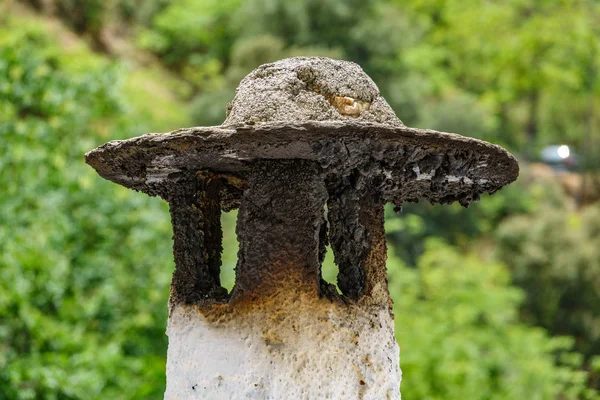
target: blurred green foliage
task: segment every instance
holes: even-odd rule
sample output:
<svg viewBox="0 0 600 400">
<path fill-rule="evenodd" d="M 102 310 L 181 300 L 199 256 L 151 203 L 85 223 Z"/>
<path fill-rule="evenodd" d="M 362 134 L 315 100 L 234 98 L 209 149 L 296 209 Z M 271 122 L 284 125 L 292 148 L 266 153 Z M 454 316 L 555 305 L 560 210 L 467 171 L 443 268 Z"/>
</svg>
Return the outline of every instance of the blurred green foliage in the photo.
<svg viewBox="0 0 600 400">
<path fill-rule="evenodd" d="M 47 32 L 18 20 L 0 28 L 0 217 L 0 399 L 31 399 L 136 398 L 159 397 L 163 390 L 166 308 L 169 281 L 170 251 L 170 228 L 166 208 L 158 200 L 136 195 L 100 179 L 83 162 L 84 152 L 109 139 L 117 131 L 130 130 L 133 126 L 120 99 L 119 81 L 121 74 L 115 65 L 89 52 L 68 55 L 48 39 Z"/>
<path fill-rule="evenodd" d="M 442 207 L 423 202 L 403 205 L 401 214 L 395 215 L 392 207 L 386 208 L 386 216 L 388 223 L 386 227 L 387 240 L 394 244 L 395 255 L 409 265 L 415 265 L 417 260 L 424 250 L 425 239 L 432 237 L 438 237 L 462 250 L 467 250 L 474 241 L 492 233 L 507 216 L 532 212 L 535 208 L 538 200 L 534 194 L 526 190 L 523 182 L 518 181 L 492 195 L 483 195 L 481 202 L 473 204 L 467 209 L 457 204 Z"/>
<path fill-rule="evenodd" d="M 556 208 L 545 206 L 533 214 L 512 217 L 503 222 L 496 235 L 498 239 L 498 258 L 512 266 L 514 281 L 525 289 L 527 294 L 525 311 L 527 319 L 556 333 L 575 336 L 578 340 L 580 349 L 587 354 L 600 354 L 600 289 L 600 259 L 598 255 L 600 242 L 600 206 L 590 207 L 582 213 L 558 212 Z"/>
<path fill-rule="evenodd" d="M 473 254 L 461 254 L 440 240 L 429 239 L 425 244 L 426 249 L 415 268 L 410 268 L 393 258 L 388 261 L 390 291 L 399 294 L 395 300 L 396 332 L 401 348 L 401 364 L 403 372 L 402 396 L 411 399 L 468 399 L 472 400 L 515 399 L 599 399 L 599 394 L 586 388 L 587 378 L 586 373 L 572 369 L 581 365 L 582 355 L 570 351 L 572 339 L 566 338 L 550 338 L 542 329 L 525 326 L 519 320 L 518 316 L 523 294 L 519 289 L 510 286 L 510 274 L 507 268 L 495 262 L 486 262 Z M 555 357 L 558 353 L 561 363 L 557 366 Z"/>
<path fill-rule="evenodd" d="M 49 27 L 48 19 L 23 13 L 0 13 L 0 390 L 0 399 L 161 398 L 164 389 L 166 304 L 172 264 L 168 211 L 163 203 L 102 180 L 83 161 L 83 153 L 106 141 L 194 124 L 219 124 L 240 79 L 257 65 L 293 55 L 316 55 L 353 60 L 365 68 L 405 124 L 461 133 L 507 145 L 521 157 L 531 159 L 542 145 L 569 143 L 590 161 L 598 150 L 599 119 L 594 114 L 600 90 L 596 77 L 600 60 L 600 3 L 589 0 L 429 1 L 285 0 L 84 0 L 26 0 L 39 13 L 53 15 L 90 42 L 91 48 Z M 596 399 L 600 380 L 600 320 L 600 213 L 597 206 L 577 212 L 562 200 L 559 188 L 521 180 L 466 210 L 457 206 L 405 205 L 401 215 L 386 209 L 390 289 L 395 302 L 397 335 L 402 349 L 403 395 L 410 399 Z M 236 259 L 235 213 L 224 215 L 223 285 L 232 286 Z M 335 282 L 336 269 L 329 251 L 323 269 L 326 280 Z M 114 50 L 121 41 L 130 43 L 132 55 Z"/>
</svg>

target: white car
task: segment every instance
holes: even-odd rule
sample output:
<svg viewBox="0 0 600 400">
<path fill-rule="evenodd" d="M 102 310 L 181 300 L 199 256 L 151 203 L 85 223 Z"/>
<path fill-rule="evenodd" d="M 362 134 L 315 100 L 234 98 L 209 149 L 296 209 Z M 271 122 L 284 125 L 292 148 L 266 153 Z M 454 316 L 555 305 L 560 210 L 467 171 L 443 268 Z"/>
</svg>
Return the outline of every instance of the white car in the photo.
<svg viewBox="0 0 600 400">
<path fill-rule="evenodd" d="M 558 170 L 572 170 L 577 169 L 579 163 L 577 155 L 574 152 L 572 148 L 567 145 L 551 145 L 545 147 L 540 153 L 540 157 L 541 161 Z"/>
</svg>

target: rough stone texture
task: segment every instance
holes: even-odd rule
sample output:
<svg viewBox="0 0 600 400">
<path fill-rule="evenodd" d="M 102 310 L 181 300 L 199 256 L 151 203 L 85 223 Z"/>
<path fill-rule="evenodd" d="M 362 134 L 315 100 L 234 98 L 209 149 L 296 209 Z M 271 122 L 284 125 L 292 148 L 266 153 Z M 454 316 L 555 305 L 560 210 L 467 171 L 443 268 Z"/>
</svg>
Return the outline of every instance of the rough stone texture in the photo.
<svg viewBox="0 0 600 400">
<path fill-rule="evenodd" d="M 423 199 L 444 204 L 459 201 L 466 205 L 483 193 L 493 193 L 518 177 L 518 165 L 513 157 L 499 146 L 457 135 L 410 128 L 392 128 L 379 124 L 350 125 L 342 121 L 310 122 L 293 126 L 273 124 L 236 128 L 191 128 L 170 134 L 154 134 L 123 141 L 110 142 L 87 154 L 86 161 L 95 168 L 101 176 L 127 187 L 153 195 L 162 195 L 162 190 L 168 182 L 177 180 L 182 172 L 205 170 L 223 177 L 225 194 L 222 206 L 225 210 L 237 207 L 249 171 L 255 162 L 264 159 L 301 159 L 317 161 L 325 170 L 342 177 L 355 170 L 372 175 L 380 181 L 384 199 L 395 203 Z"/>
<path fill-rule="evenodd" d="M 280 122 L 294 124 L 306 121 L 323 121 L 355 119 L 359 121 L 383 123 L 399 126 L 403 126 L 402 122 L 398 119 L 391 108 L 381 96 L 378 88 L 368 75 L 355 63 L 316 57 L 312 58 L 295 57 L 260 66 L 243 79 L 238 88 L 235 97 L 228 107 L 227 117 L 224 126 L 251 125 L 269 122 Z"/>
<path fill-rule="evenodd" d="M 190 304 L 209 299 L 223 299 L 228 293 L 220 284 L 220 275 L 222 244 L 221 215 L 218 180 L 209 178 L 196 174 L 189 174 L 180 178 L 179 182 L 179 190 L 165 193 L 169 203 L 173 229 L 173 250 L 176 268 L 173 274 L 171 289 L 171 302 Z"/>
<path fill-rule="evenodd" d="M 236 268 L 236 282 L 232 295 L 232 301 L 269 296 L 278 291 L 285 290 L 300 290 L 305 291 L 315 297 L 319 296 L 320 271 L 319 250 L 324 210 L 327 194 L 317 163 L 299 160 L 291 161 L 267 161 L 257 164 L 251 174 L 239 210 L 236 231 L 239 243 L 238 262 Z"/>
<path fill-rule="evenodd" d="M 425 199 L 440 203 L 460 202 L 465 207 L 485 192 L 492 193 L 518 178 L 517 160 L 499 146 L 454 134 L 405 127 L 382 97 L 373 81 L 354 63 L 326 59 L 298 57 L 260 66 L 241 82 L 222 126 L 181 129 L 167 134 L 151 134 L 127 140 L 110 142 L 86 154 L 86 160 L 101 176 L 132 189 L 162 197 L 169 202 L 174 230 L 174 253 L 176 269 L 172 278 L 166 399 L 226 399 L 231 398 L 286 399 L 290 398 L 399 399 L 400 374 L 385 270 L 386 252 L 383 219 L 383 204 Z M 221 242 L 220 212 L 240 207 L 237 230 L 240 246 L 233 293 L 226 294 L 219 281 Z M 342 296 L 321 278 L 320 267 L 329 241 L 340 271 L 338 281 Z"/>
<path fill-rule="evenodd" d="M 178 305 L 172 310 L 167 331 L 169 339 L 166 400 L 182 399 L 366 399 L 400 399 L 399 388 L 400 383 L 399 352 L 394 336 L 392 316 L 387 308 L 347 304 L 292 291 L 282 291 L 268 297 L 249 303 L 216 305 L 205 307 L 200 311 L 195 307 Z"/>
<path fill-rule="evenodd" d="M 331 183 L 330 189 L 327 218 L 330 226 L 330 243 L 334 254 L 335 262 L 339 267 L 338 286 L 344 295 L 353 299 L 359 299 L 364 296 L 372 302 L 391 305 L 387 285 L 386 261 L 387 257 L 384 224 L 384 203 L 375 190 L 364 182 L 364 177 L 359 175 L 348 177 L 340 182 Z"/>
<path fill-rule="evenodd" d="M 241 201 L 236 230 L 240 244 L 234 289 L 228 299 L 213 298 L 212 302 L 196 297 L 172 299 L 168 330 L 169 340 L 166 399 L 227 399 L 232 398 L 277 399 L 299 398 L 306 399 L 336 398 L 353 399 L 399 399 L 399 350 L 394 338 L 393 319 L 385 272 L 385 242 L 383 226 L 383 201 L 372 197 L 364 180 L 349 179 L 328 189 L 323 170 L 316 162 L 303 160 L 266 160 L 255 164 L 249 175 Z M 340 267 L 339 283 L 347 296 L 341 297 L 321 279 L 320 266 L 327 235 L 324 211 L 328 196 L 331 201 L 329 219 L 332 229 L 332 246 Z M 217 203 L 218 179 L 208 179 L 204 173 L 199 181 L 204 184 L 203 191 L 213 195 L 201 197 L 184 195 L 183 199 L 193 199 L 194 211 L 207 209 L 207 205 Z M 212 227 L 191 218 L 182 226 L 196 225 L 201 232 Z M 185 284 L 174 279 L 172 293 L 184 293 Z M 191 254 L 202 253 L 193 247 L 186 250 Z M 339 204 L 331 200 L 338 197 L 342 199 Z M 211 213 L 201 213 L 207 219 Z M 192 188 L 189 182 L 179 181 Z"/>
<path fill-rule="evenodd" d="M 153 195 L 163 195 L 163 190 L 183 172 L 204 170 L 223 176 L 222 205 L 224 210 L 238 207 L 245 182 L 254 163 L 264 159 L 301 159 L 317 161 L 330 174 L 337 174 L 340 179 L 356 170 L 379 179 L 384 200 L 396 203 L 424 198 L 432 202 L 449 203 L 457 200 L 464 205 L 477 200 L 482 193 L 492 193 L 518 178 L 518 164 L 510 154 L 500 147 L 483 141 L 454 134 L 405 127 L 382 97 L 373 81 L 354 63 L 321 58 L 298 57 L 263 65 L 251 73 L 241 82 L 234 99 L 228 107 L 228 115 L 224 124 L 218 127 L 201 127 L 182 129 L 166 134 L 150 134 L 128 140 L 110 142 L 86 154 L 86 161 L 96 169 L 101 176 L 127 187 Z"/>
</svg>

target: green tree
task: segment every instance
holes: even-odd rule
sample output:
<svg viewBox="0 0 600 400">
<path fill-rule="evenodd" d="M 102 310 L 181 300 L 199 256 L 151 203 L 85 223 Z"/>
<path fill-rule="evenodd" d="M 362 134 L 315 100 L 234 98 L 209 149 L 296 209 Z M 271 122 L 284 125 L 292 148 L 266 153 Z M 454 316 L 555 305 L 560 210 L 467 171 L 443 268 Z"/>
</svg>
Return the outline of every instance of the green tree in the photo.
<svg viewBox="0 0 600 400">
<path fill-rule="evenodd" d="M 555 2 L 521 0 L 480 2 L 455 0 L 431 2 L 415 0 L 401 5 L 422 21 L 426 31 L 424 38 L 415 48 L 418 54 L 433 55 L 434 63 L 422 63 L 428 72 L 442 69 L 447 71 L 451 83 L 479 97 L 480 101 L 494 107 L 499 118 L 499 138 L 502 142 L 525 148 L 531 159 L 535 147 L 554 141 L 564 141 L 566 137 L 573 144 L 580 144 L 582 123 L 572 116 L 573 107 L 580 108 L 591 88 L 586 83 L 590 65 L 598 63 L 598 22 L 600 18 L 600 9 L 597 3 L 584 0 L 571 0 Z M 578 98 L 573 102 L 566 102 L 565 96 Z M 557 125 L 556 121 L 567 119 L 570 123 Z"/>
<path fill-rule="evenodd" d="M 232 16 L 242 0 L 177 0 L 172 2 L 160 12 L 153 17 L 150 29 L 143 30 L 138 39 L 139 45 L 160 55 L 164 63 L 180 73 L 196 91 L 211 86 L 218 81 L 223 70 L 227 65 L 228 60 L 235 38 L 231 23 Z"/>
<path fill-rule="evenodd" d="M 165 208 L 158 200 L 136 195 L 100 179 L 83 161 L 84 152 L 111 138 L 112 130 L 131 130 L 132 125 L 119 98 L 118 84 L 119 71 L 111 64 L 87 52 L 67 54 L 51 42 L 47 32 L 18 19 L 0 27 L 0 181 L 0 301 L 0 391 L 2 398 L 15 399 L 145 398 L 158 396 L 163 392 L 166 308 L 170 270 L 172 266 L 169 222 Z"/>
<path fill-rule="evenodd" d="M 408 268 L 394 259 L 388 260 L 390 291 L 395 301 L 396 333 L 401 349 L 401 363 L 404 377 L 401 388 L 403 397 L 410 399 L 486 399 L 599 399 L 598 393 L 586 387 L 588 374 L 577 370 L 582 361 L 581 355 L 571 352 L 572 340 L 567 338 L 551 338 L 540 328 L 529 327 L 519 322 L 519 309 L 524 293 L 510 285 L 510 271 L 500 264 L 483 260 L 472 254 L 460 254 L 442 241 L 430 240 L 425 244 L 426 250 L 415 268 Z M 558 355 L 559 365 L 555 364 Z"/>
<path fill-rule="evenodd" d="M 524 307 L 524 315 L 527 320 L 544 327 L 554 334 L 559 335 L 569 334 L 576 337 L 578 349 L 588 355 L 600 354 L 600 288 L 600 207 L 596 206 L 590 207 L 581 213 L 570 212 L 565 208 L 543 206 L 535 214 L 512 217 L 503 223 L 497 233 L 498 243 L 498 258 L 502 260 L 512 269 L 515 282 L 525 290 L 526 296 Z"/>
</svg>

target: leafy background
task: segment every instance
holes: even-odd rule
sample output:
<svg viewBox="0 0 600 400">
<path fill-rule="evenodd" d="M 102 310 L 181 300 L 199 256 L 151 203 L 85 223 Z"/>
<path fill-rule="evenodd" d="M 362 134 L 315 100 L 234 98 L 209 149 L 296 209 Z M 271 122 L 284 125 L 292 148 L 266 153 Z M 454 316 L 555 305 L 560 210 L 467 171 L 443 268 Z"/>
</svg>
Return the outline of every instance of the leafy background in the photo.
<svg viewBox="0 0 600 400">
<path fill-rule="evenodd" d="M 390 289 L 395 302 L 396 332 L 401 348 L 404 399 L 599 399 L 600 379 L 600 184 L 598 175 L 600 82 L 600 3 L 594 0 L 374 0 L 80 0 L 5 0 L 0 3 L 0 399 L 161 399 L 165 382 L 167 297 L 173 267 L 168 210 L 160 200 L 131 192 L 100 178 L 83 161 L 83 153 L 107 141 L 192 125 L 220 124 L 238 81 L 259 64 L 294 55 L 318 55 L 357 61 L 373 78 L 398 115 L 408 125 L 458 132 L 502 144 L 519 157 L 523 172 L 518 182 L 466 210 L 456 206 L 405 205 L 402 215 L 386 210 Z M 558 172 L 536 161 L 541 147 L 551 144 L 569 144 L 583 160 L 578 172 Z M 223 215 L 225 232 L 222 281 L 231 288 L 236 257 L 235 213 Z M 334 284 L 336 271 L 330 252 L 324 266 L 324 276 Z"/>
</svg>

